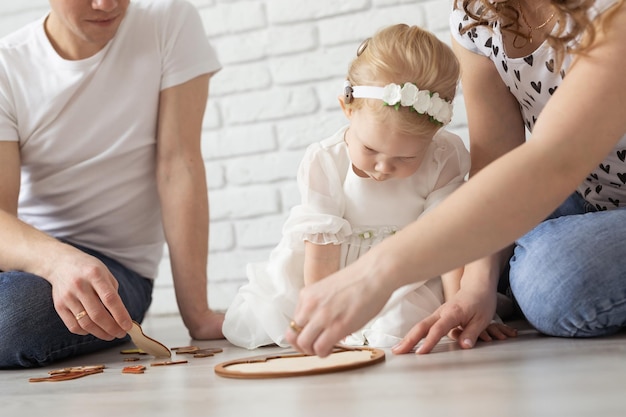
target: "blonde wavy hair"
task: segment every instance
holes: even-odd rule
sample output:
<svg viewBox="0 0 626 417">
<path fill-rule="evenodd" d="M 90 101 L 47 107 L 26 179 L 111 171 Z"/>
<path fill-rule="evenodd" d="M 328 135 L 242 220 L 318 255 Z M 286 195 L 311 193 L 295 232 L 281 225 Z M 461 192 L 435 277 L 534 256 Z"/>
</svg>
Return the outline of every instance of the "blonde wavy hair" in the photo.
<svg viewBox="0 0 626 417">
<path fill-rule="evenodd" d="M 546 39 L 548 43 L 555 51 L 557 68 L 561 67 L 565 55 L 571 53 L 583 53 L 594 41 L 598 31 L 602 31 L 606 22 L 614 12 L 623 4 L 625 0 L 618 0 L 612 7 L 608 13 L 604 13 L 592 23 L 587 12 L 595 5 L 595 0 L 551 0 L 550 3 L 554 12 L 554 18 L 562 23 L 568 21 L 572 24 L 569 30 L 566 24 L 560 24 L 555 33 L 548 35 Z M 462 34 L 478 26 L 491 27 L 496 21 L 500 23 L 502 30 L 508 31 L 518 37 L 529 40 L 528 34 L 520 30 L 520 13 L 515 6 L 517 1 L 507 0 L 494 1 L 490 0 L 455 0 L 455 8 L 462 8 L 467 15 L 476 22 L 466 26 L 462 30 Z"/>
<path fill-rule="evenodd" d="M 408 82 L 413 83 L 420 89 L 439 93 L 440 97 L 451 102 L 455 96 L 460 74 L 460 65 L 451 48 L 440 40 L 433 34 L 419 27 L 397 24 L 383 29 L 362 43 L 357 52 L 357 57 L 350 63 L 347 78 L 351 85 L 385 86 L 390 83 L 402 84 Z M 345 105 L 354 109 L 359 109 L 365 106 L 373 110 L 374 115 L 380 120 L 392 118 L 396 127 L 400 131 L 413 134 L 432 137 L 441 126 L 430 121 L 428 116 L 409 111 L 407 107 L 396 109 L 390 106 L 384 106 L 380 100 L 373 99 L 355 98 L 352 102 Z"/>
</svg>

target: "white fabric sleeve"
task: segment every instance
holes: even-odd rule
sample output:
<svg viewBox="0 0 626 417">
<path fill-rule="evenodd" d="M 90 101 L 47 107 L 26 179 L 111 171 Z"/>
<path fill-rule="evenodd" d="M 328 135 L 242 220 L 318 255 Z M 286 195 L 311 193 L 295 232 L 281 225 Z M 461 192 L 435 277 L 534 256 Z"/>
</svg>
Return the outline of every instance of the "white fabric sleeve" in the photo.
<svg viewBox="0 0 626 417">
<path fill-rule="evenodd" d="M 0 69 L 0 141 L 12 141 L 16 142 L 19 141 L 19 137 L 13 101 L 11 97 L 10 85 L 8 79 L 8 74 L 5 73 L 3 65 Z"/>
<path fill-rule="evenodd" d="M 0 91 L 0 141 L 13 142 L 19 141 L 19 137 L 17 133 L 17 123 L 15 123 L 15 119 L 8 110 L 10 106 L 9 101 L 5 99 L 4 95 Z"/>
<path fill-rule="evenodd" d="M 350 225 L 343 217 L 345 210 L 345 200 L 341 178 L 331 155 L 316 143 L 308 148 L 300 165 L 297 177 L 301 198 L 301 204 L 293 208 L 288 219 L 283 228 L 283 234 L 293 242 L 309 241 L 318 244 L 340 244 L 352 233 Z"/>
<path fill-rule="evenodd" d="M 425 212 L 434 207 L 463 184 L 470 168 L 470 156 L 462 141 L 458 136 L 446 131 L 441 131 L 436 138 L 437 142 L 437 147 L 434 152 L 433 167 L 430 172 L 429 184 L 433 184 L 430 189 L 432 190 L 426 198 L 424 210 Z"/>
<path fill-rule="evenodd" d="M 207 37 L 197 8 L 186 1 L 171 2 L 171 8 L 163 14 L 161 23 L 163 30 L 159 31 L 162 51 L 162 71 L 161 90 L 183 83 L 203 74 L 218 72 L 221 67 L 215 51 Z"/>
<path fill-rule="evenodd" d="M 451 12 L 449 18 L 449 22 L 451 34 L 454 40 L 458 42 L 461 46 L 470 51 L 477 54 L 484 55 L 484 54 L 476 45 L 473 40 L 474 39 L 475 29 L 467 32 L 461 33 L 462 28 L 474 21 L 468 18 L 463 10 L 454 8 Z"/>
</svg>

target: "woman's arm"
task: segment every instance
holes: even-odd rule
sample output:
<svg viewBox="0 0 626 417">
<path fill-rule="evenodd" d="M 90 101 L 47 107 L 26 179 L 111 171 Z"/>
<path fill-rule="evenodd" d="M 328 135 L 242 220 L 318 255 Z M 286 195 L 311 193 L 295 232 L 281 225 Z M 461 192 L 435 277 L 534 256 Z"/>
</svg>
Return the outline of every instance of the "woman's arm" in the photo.
<svg viewBox="0 0 626 417">
<path fill-rule="evenodd" d="M 474 177 L 478 172 L 495 160 L 521 145 L 525 142 L 526 130 L 517 100 L 510 92 L 507 86 L 501 79 L 498 72 L 489 58 L 470 52 L 453 39 L 451 45 L 461 64 L 462 72 L 461 80 L 468 121 L 471 163 L 470 178 Z M 475 261 L 465 266 L 462 280 L 464 285 L 485 285 L 492 290 L 494 300 L 498 280 L 511 255 L 511 246 Z M 489 311 L 496 308 L 493 300 L 485 300 L 486 313 L 483 321 L 490 320 L 494 313 Z"/>
<path fill-rule="evenodd" d="M 452 46 L 461 64 L 463 89 L 469 128 L 471 164 L 470 178 L 492 162 L 525 142 L 525 128 L 516 98 L 512 95 L 489 58 L 471 52 L 459 45 L 456 41 L 452 39 Z M 461 286 L 466 288 L 479 287 L 470 293 L 483 295 L 485 299 L 481 301 L 484 313 L 480 315 L 483 329 L 487 327 L 494 317 L 496 306 L 496 291 L 498 280 L 510 256 L 510 247 L 468 264 L 464 268 L 455 292 L 449 292 L 445 300 L 452 303 Z M 446 281 L 444 281 L 444 295 L 446 290 Z M 482 287 L 487 291 L 478 291 Z M 454 329 L 455 335 L 459 331 Z"/>
<path fill-rule="evenodd" d="M 489 58 L 470 52 L 453 39 L 452 47 L 461 64 L 461 79 L 468 123 L 471 163 L 470 178 L 490 163 L 519 146 L 525 142 L 525 127 L 516 98 L 512 95 Z M 442 276 L 445 300 L 449 302 L 460 289 L 462 279 L 467 286 L 474 276 L 484 276 L 489 289 L 493 289 L 494 298 L 498 278 L 500 274 L 503 256 L 498 253 L 492 255 L 466 265 L 461 271 L 463 277 L 455 277 L 455 273 L 450 277 Z M 458 278 L 458 283 L 453 284 Z"/>
<path fill-rule="evenodd" d="M 626 57 L 626 5 L 616 12 L 604 34 L 600 34 L 586 53 L 577 57 L 564 81 L 544 109 L 535 126 L 533 139 L 505 154 L 483 169 L 437 207 L 400 232 L 380 244 L 347 268 L 303 290 L 293 319 L 304 329 L 298 335 L 287 332 L 287 340 L 303 352 L 328 356 L 334 343 L 363 325 L 380 310 L 394 289 L 409 283 L 427 279 L 503 249 L 540 222 L 563 201 L 615 146 L 626 130 L 626 119 L 623 114 L 626 103 L 626 81 L 623 75 Z M 456 298 L 467 294 L 465 305 L 459 302 L 440 312 L 440 317 L 412 330 L 402 345 L 400 351 L 425 337 L 426 351 L 451 329 L 460 326 L 464 328 L 463 340 L 474 342 L 481 329 L 482 319 L 476 316 L 484 307 L 474 301 L 485 295 L 471 294 L 462 287 Z"/>
</svg>

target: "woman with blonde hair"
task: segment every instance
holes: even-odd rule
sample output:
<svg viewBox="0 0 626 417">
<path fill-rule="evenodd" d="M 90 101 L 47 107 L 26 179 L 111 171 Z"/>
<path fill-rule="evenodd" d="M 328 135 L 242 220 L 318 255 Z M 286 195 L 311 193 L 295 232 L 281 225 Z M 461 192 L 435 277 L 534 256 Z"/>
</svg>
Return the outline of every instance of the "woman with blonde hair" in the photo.
<svg viewBox="0 0 626 417">
<path fill-rule="evenodd" d="M 433 314 L 417 324 L 394 349 L 396 353 L 406 353 L 422 340 L 418 353 L 428 353 L 440 339 L 451 330 L 462 348 L 471 348 L 493 315 L 496 304 L 496 288 L 502 274 L 509 279 L 513 297 L 530 323 L 545 334 L 567 337 L 591 337 L 611 334 L 626 326 L 626 248 L 621 242 L 626 222 L 626 123 L 625 113 L 626 83 L 622 70 L 626 65 L 626 7 L 623 0 L 457 0 L 450 21 L 453 38 L 453 47 L 461 63 L 463 91 L 468 115 L 472 162 L 470 180 L 438 206 L 346 268 L 302 291 L 294 319 L 301 332 L 286 331 L 288 341 L 303 352 L 327 355 L 335 342 L 379 312 L 395 288 L 425 280 L 450 269 L 465 266 L 460 290 Z"/>
</svg>

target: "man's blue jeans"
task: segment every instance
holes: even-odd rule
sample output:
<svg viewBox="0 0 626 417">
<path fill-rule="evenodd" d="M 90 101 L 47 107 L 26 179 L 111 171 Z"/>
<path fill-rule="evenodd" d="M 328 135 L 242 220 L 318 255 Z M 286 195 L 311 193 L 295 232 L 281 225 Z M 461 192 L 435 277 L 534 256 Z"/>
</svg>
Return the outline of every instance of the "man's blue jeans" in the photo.
<svg viewBox="0 0 626 417">
<path fill-rule="evenodd" d="M 16 271 L 0 272 L 0 368 L 11 368 L 45 366 L 59 360 L 104 349 L 124 343 L 128 337 L 107 342 L 91 335 L 83 336 L 70 333 L 54 309 L 50 284 L 41 277 L 28 273 Z M 124 304 L 135 321 L 141 322 L 151 302 L 153 284 L 152 280 L 142 277 L 114 260 L 92 250 L 76 246 L 81 250 L 100 259 L 109 269 L 119 283 L 118 291 Z"/>
<path fill-rule="evenodd" d="M 517 241 L 513 257 L 510 262 L 509 280 L 513 295 L 525 317 L 537 330 L 548 335 L 567 337 L 591 337 L 607 335 L 618 332 L 626 323 L 626 208 L 603 211 L 599 211 L 576 193 L 571 196 L 545 221 Z"/>
</svg>

